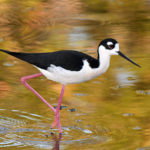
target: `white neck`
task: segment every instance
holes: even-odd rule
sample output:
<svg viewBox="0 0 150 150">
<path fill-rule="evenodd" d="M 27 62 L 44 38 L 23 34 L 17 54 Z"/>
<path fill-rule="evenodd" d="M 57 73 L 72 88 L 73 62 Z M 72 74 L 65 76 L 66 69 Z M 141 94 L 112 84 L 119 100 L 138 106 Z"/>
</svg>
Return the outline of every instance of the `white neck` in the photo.
<svg viewBox="0 0 150 150">
<path fill-rule="evenodd" d="M 111 57 L 108 51 L 106 50 L 105 49 L 103 46 L 100 46 L 98 51 L 99 53 L 99 61 L 100 65 L 99 69 L 101 73 L 102 73 L 106 72 L 109 66 L 110 62 L 110 57 Z"/>
</svg>

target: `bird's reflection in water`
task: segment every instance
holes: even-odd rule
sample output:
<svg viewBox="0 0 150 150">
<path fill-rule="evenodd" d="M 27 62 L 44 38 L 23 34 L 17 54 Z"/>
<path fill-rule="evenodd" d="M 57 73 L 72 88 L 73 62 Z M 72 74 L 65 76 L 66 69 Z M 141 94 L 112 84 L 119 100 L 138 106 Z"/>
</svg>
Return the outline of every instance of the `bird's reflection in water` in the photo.
<svg viewBox="0 0 150 150">
<path fill-rule="evenodd" d="M 53 133 L 51 133 L 52 138 L 54 142 L 55 143 L 53 148 L 51 149 L 54 150 L 59 150 L 61 138 L 62 138 L 62 134 L 60 133 L 58 136 Z"/>
</svg>

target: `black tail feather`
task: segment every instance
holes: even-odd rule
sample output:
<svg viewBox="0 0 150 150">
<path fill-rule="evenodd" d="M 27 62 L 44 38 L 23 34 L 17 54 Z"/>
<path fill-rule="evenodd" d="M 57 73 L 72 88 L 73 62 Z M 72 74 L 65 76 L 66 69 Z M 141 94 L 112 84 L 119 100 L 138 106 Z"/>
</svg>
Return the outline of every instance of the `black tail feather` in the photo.
<svg viewBox="0 0 150 150">
<path fill-rule="evenodd" d="M 43 69 L 48 69 L 46 68 L 50 65 L 51 59 L 49 58 L 51 54 L 49 53 L 31 53 L 15 52 L 9 51 L 1 49 L 0 50 L 1 51 L 17 58 L 24 61 L 29 63 L 33 65 Z"/>
<path fill-rule="evenodd" d="M 30 53 L 16 52 L 9 51 L 1 49 L 0 50 L 1 51 L 15 57 L 19 59 L 27 62 L 31 64 L 34 64 L 35 62 L 36 57 L 36 53 Z M 38 56 L 38 53 L 37 54 Z"/>
<path fill-rule="evenodd" d="M 0 50 L 1 51 L 8 54 L 20 59 L 26 61 L 30 63 L 31 61 L 30 60 L 30 56 L 29 58 L 30 53 L 25 53 L 17 52 L 13 52 L 1 49 Z"/>
</svg>

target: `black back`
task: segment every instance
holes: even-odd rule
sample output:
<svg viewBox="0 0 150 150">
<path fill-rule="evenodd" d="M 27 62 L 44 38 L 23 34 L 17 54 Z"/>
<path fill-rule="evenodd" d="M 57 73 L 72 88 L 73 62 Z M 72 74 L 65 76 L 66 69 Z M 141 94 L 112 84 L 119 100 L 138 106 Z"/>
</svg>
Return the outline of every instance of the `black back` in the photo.
<svg viewBox="0 0 150 150">
<path fill-rule="evenodd" d="M 52 65 L 59 66 L 65 69 L 73 71 L 77 71 L 81 70 L 81 69 L 83 65 L 83 60 L 87 60 L 92 68 L 97 68 L 99 65 L 99 61 L 96 59 L 84 53 L 79 52 L 77 51 L 69 50 L 65 50 L 53 52 L 45 53 L 30 53 L 12 52 L 0 49 L 0 51 L 4 52 L 15 57 L 27 62 L 40 68 L 45 70 Z"/>
</svg>

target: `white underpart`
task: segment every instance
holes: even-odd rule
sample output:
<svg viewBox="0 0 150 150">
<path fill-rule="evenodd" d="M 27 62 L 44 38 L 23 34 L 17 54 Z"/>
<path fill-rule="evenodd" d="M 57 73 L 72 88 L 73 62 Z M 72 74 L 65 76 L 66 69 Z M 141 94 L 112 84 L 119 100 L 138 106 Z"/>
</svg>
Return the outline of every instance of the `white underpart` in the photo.
<svg viewBox="0 0 150 150">
<path fill-rule="evenodd" d="M 68 84 L 78 83 L 82 82 L 87 81 L 96 77 L 106 72 L 109 66 L 110 62 L 110 56 L 115 54 L 110 53 L 110 50 L 106 50 L 105 47 L 101 46 L 99 48 L 100 62 L 100 66 L 97 68 L 91 68 L 87 60 L 83 60 L 83 65 L 81 70 L 79 71 L 70 71 L 63 68 L 59 66 L 51 65 L 46 70 L 36 67 L 47 79 L 55 81 L 65 85 Z M 114 51 L 118 50 L 119 46 L 119 44 L 117 48 L 117 46 L 114 47 L 116 47 Z"/>
</svg>

